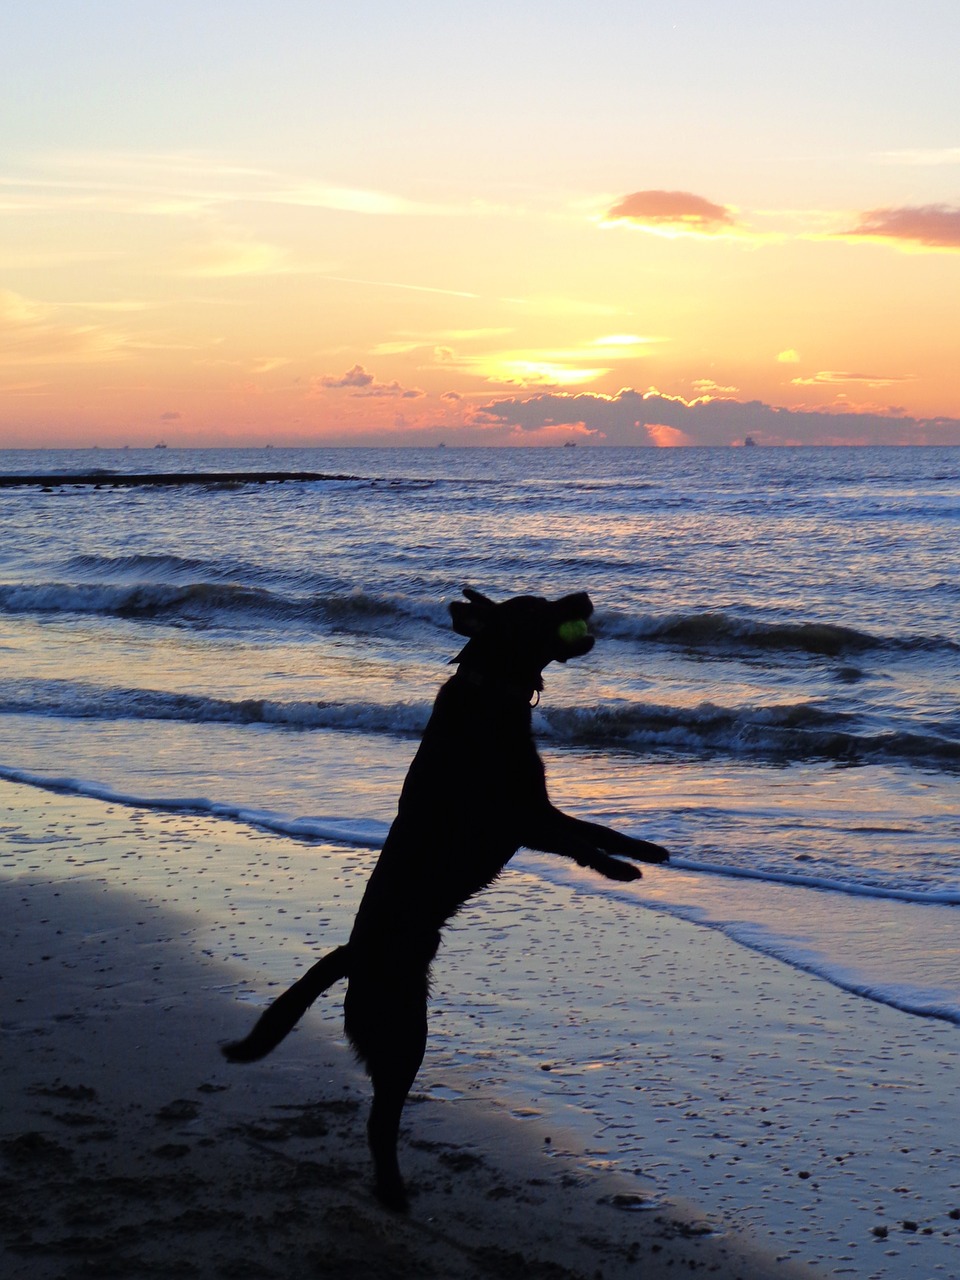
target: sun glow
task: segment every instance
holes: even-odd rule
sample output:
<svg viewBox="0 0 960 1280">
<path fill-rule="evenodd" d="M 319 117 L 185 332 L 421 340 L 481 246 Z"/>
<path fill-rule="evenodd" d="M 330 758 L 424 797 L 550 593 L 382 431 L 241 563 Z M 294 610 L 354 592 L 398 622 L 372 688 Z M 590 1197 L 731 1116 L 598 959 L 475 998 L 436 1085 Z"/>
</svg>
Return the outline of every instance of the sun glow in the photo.
<svg viewBox="0 0 960 1280">
<path fill-rule="evenodd" d="M 488 380 L 492 382 L 515 383 L 532 386 L 542 385 L 555 386 L 568 386 L 585 384 L 598 379 L 610 371 L 604 368 L 579 367 L 548 361 L 516 359 L 497 362 L 491 367 Z"/>
<path fill-rule="evenodd" d="M 623 10 L 627 28 L 662 52 L 641 79 L 617 56 L 622 38 L 572 8 L 545 27 L 518 18 L 517 40 L 501 44 L 461 6 L 447 9 L 441 22 L 366 23 L 347 6 L 328 22 L 324 6 L 294 5 L 281 23 L 239 5 L 225 36 L 202 6 L 181 26 L 108 5 L 63 7 L 64 39 L 49 40 L 38 6 L 20 5 L 0 48 L 0 108 L 8 124 L 0 167 L 0 445 L 153 442 L 161 430 L 168 444 L 378 442 L 497 443 L 531 415 L 530 400 L 582 392 L 584 430 L 596 443 L 726 444 L 751 432 L 765 443 L 848 441 L 960 443 L 960 386 L 956 374 L 956 297 L 960 295 L 960 223 L 955 146 L 898 148 L 897 111 L 906 110 L 918 144 L 960 113 L 960 86 L 952 57 L 960 16 L 946 15 L 919 33 L 906 12 L 866 39 L 878 59 L 847 58 L 845 76 L 813 82 L 826 46 L 821 22 L 797 17 L 797 55 L 766 80 L 755 73 L 783 42 L 773 12 L 697 25 L 679 40 L 662 4 Z M 632 401 L 657 386 L 654 428 L 636 427 Z M 850 131 L 842 162 L 820 128 L 826 113 Z M 512 396 L 499 427 L 478 428 L 477 412 Z M 810 165 L 773 163 L 785 139 Z M 887 109 L 855 112 L 850 76 L 860 96 Z M 837 16 L 825 18 L 840 48 L 850 34 Z M 452 94 L 443 67 L 471 68 Z M 548 129 L 532 102 L 550 102 Z M 750 107 L 735 86 L 750 81 Z M 602 58 L 582 56 L 596 39 Z"/>
</svg>

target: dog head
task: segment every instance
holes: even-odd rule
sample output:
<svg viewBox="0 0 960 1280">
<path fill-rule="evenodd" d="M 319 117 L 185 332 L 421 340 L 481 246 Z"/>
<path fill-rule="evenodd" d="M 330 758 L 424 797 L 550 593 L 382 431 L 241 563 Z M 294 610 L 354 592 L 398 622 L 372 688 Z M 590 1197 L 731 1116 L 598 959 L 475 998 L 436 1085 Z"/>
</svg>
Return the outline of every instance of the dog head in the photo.
<svg viewBox="0 0 960 1280">
<path fill-rule="evenodd" d="M 482 673 L 538 689 L 542 687 L 541 672 L 551 661 L 564 662 L 591 652 L 595 639 L 587 632 L 587 622 L 594 609 L 587 593 L 574 593 L 553 601 L 533 596 L 519 596 L 497 603 L 476 591 L 465 587 L 466 602 L 456 601 L 449 606 L 455 631 L 468 638 L 468 643 L 453 661 Z"/>
</svg>

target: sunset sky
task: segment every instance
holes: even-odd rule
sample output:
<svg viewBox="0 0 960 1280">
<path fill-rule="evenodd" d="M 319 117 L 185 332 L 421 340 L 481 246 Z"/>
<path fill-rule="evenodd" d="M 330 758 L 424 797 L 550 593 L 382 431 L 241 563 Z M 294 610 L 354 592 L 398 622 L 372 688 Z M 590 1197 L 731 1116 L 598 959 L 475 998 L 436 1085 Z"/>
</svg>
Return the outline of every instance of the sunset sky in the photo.
<svg viewBox="0 0 960 1280">
<path fill-rule="evenodd" d="M 498 0 L 446 2 L 367 0 L 42 0 L 3 6 L 0 18 L 0 446 L 116 444 L 553 443 L 567 439 L 615 444 L 835 443 L 960 443 L 960 2 L 953 0 Z"/>
</svg>

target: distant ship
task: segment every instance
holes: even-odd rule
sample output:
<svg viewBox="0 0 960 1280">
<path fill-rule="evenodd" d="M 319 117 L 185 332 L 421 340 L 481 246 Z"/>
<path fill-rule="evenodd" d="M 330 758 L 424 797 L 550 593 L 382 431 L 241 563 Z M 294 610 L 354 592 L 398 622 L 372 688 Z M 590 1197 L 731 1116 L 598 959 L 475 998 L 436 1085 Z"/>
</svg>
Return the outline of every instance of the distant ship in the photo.
<svg viewBox="0 0 960 1280">
<path fill-rule="evenodd" d="M 563 447 L 566 448 L 576 448 L 576 442 L 572 441 L 565 441 Z"/>
<path fill-rule="evenodd" d="M 744 438 L 744 447 L 757 447 L 757 442 L 749 435 Z"/>
<path fill-rule="evenodd" d="M 156 443 L 154 447 L 156 449 L 165 449 L 168 447 L 165 441 L 161 441 Z"/>
</svg>

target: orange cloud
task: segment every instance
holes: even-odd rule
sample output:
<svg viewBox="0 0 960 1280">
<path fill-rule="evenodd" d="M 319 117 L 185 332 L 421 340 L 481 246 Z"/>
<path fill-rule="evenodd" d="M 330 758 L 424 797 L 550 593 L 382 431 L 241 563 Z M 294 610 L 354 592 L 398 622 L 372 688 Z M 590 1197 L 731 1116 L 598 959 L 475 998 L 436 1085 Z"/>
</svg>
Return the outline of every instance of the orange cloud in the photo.
<svg viewBox="0 0 960 1280">
<path fill-rule="evenodd" d="M 644 428 L 655 446 L 662 448 L 689 446 L 694 444 L 692 438 L 683 431 L 665 424 L 657 423 L 647 423 Z"/>
<path fill-rule="evenodd" d="M 918 247 L 934 250 L 960 250 L 960 207 L 936 204 L 926 206 L 883 208 L 864 213 L 855 227 L 839 234 L 844 238 L 889 243 L 900 243 L 905 247 Z"/>
<path fill-rule="evenodd" d="M 178 256 L 179 270 L 181 275 L 212 279 L 252 275 L 273 274 L 287 270 L 284 253 L 274 245 L 241 239 L 221 239 L 214 241 L 183 246 Z"/>
<path fill-rule="evenodd" d="M 729 396 L 736 395 L 739 391 L 739 387 L 732 385 L 722 385 L 709 378 L 694 379 L 693 386 L 699 396 L 706 397 L 719 396 Z"/>
<path fill-rule="evenodd" d="M 735 220 L 730 210 L 692 193 L 678 191 L 646 190 L 627 195 L 605 214 L 605 221 L 629 221 L 646 229 L 682 231 L 700 234 L 709 234 L 735 226 Z"/>
<path fill-rule="evenodd" d="M 15 366 L 40 364 L 95 363 L 117 359 L 130 349 L 130 343 L 121 335 L 93 325 L 64 324 L 59 317 L 57 309 L 48 304 L 35 302 L 9 290 L 0 290 L 0 365 Z"/>
<path fill-rule="evenodd" d="M 860 383 L 872 386 L 886 386 L 913 380 L 913 375 L 868 375 L 854 372 L 822 370 L 809 377 L 799 377 L 791 380 L 792 385 L 803 386 L 826 385 L 834 385 L 850 383 Z"/>
</svg>

